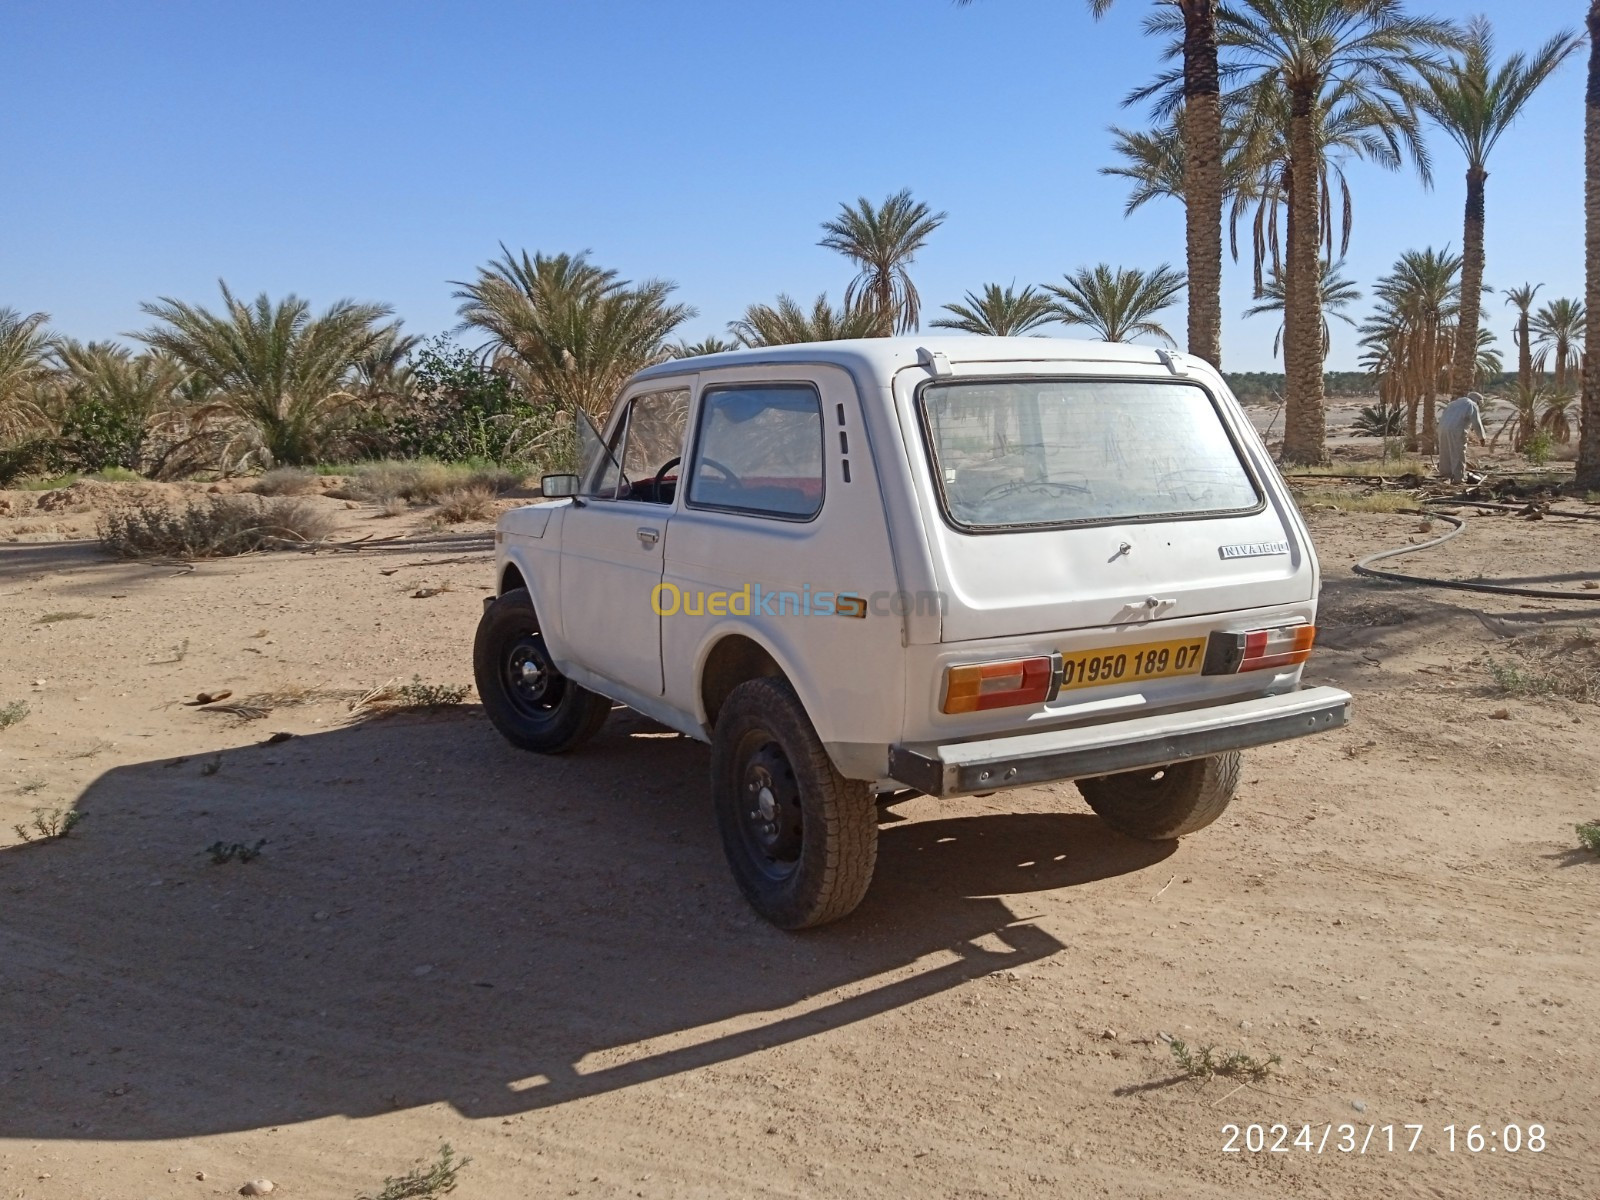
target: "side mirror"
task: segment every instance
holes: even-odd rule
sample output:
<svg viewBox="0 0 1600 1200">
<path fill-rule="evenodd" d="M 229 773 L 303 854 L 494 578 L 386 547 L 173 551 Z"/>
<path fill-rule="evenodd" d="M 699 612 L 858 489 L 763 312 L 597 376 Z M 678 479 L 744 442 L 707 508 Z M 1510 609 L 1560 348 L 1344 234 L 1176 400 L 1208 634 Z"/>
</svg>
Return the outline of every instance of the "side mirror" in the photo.
<svg viewBox="0 0 1600 1200">
<path fill-rule="evenodd" d="M 564 498 L 577 496 L 579 489 L 579 477 L 574 474 L 552 474 L 543 476 L 541 480 L 541 493 L 546 498 Z"/>
</svg>

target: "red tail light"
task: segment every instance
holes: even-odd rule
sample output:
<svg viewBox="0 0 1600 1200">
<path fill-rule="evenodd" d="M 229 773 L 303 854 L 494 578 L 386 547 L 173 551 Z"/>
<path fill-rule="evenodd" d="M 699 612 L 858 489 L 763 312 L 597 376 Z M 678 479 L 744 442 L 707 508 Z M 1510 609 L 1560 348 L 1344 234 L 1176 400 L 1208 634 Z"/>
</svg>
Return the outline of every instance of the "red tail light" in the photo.
<svg viewBox="0 0 1600 1200">
<path fill-rule="evenodd" d="M 1203 672 L 1210 675 L 1285 668 L 1303 663 L 1309 658 L 1315 638 L 1315 627 L 1308 623 L 1241 632 L 1215 632 L 1210 635 Z"/>
<path fill-rule="evenodd" d="M 1042 703 L 1051 698 L 1056 674 L 1054 660 L 1050 655 L 1030 658 L 951 667 L 947 670 L 942 711 L 948 714 L 962 713 L 1021 705 Z"/>
</svg>

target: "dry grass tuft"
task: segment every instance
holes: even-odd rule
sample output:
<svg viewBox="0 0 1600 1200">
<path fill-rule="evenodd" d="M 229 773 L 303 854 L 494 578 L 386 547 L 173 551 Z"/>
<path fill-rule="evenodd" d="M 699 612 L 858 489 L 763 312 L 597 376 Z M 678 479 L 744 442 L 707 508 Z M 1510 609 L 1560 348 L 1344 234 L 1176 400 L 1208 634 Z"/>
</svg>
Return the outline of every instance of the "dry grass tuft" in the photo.
<svg viewBox="0 0 1600 1200">
<path fill-rule="evenodd" d="M 249 489 L 253 493 L 264 496 L 296 496 L 309 494 L 319 490 L 320 477 L 314 472 L 302 468 L 282 467 L 264 473 Z"/>
<path fill-rule="evenodd" d="M 411 683 L 402 684 L 397 680 L 391 680 L 368 691 L 354 700 L 350 706 L 351 715 L 357 719 L 387 715 L 409 711 L 431 711 L 460 704 L 471 691 L 470 685 L 448 685 L 424 683 L 415 675 Z"/>
<path fill-rule="evenodd" d="M 494 516 L 496 493 L 486 486 L 472 485 L 455 490 L 443 496 L 435 519 L 442 523 L 449 524 L 488 520 Z"/>
<path fill-rule="evenodd" d="M 1301 509 L 1308 512 L 1331 508 L 1341 512 L 1356 513 L 1392 513 L 1414 511 L 1418 508 L 1417 498 L 1403 491 L 1356 492 L 1349 489 L 1331 488 L 1295 489 L 1294 496 Z"/>
<path fill-rule="evenodd" d="M 1289 466 L 1282 468 L 1282 473 L 1287 477 L 1357 476 L 1376 479 L 1393 479 L 1408 475 L 1422 476 L 1425 468 L 1423 463 L 1416 459 L 1392 459 L 1384 461 L 1359 460 L 1349 461 L 1337 461 L 1327 465 L 1313 466 Z"/>
<path fill-rule="evenodd" d="M 1498 694 L 1525 697 L 1550 697 L 1585 703 L 1600 703 L 1600 640 L 1587 630 L 1572 631 L 1546 631 L 1512 640 L 1507 647 L 1515 657 L 1504 661 L 1493 658 L 1486 659 L 1486 668 Z"/>
<path fill-rule="evenodd" d="M 24 701 L 19 700 L 0 705 L 0 729 L 4 729 L 19 723 L 27 717 L 30 711 L 29 705 Z"/>
<path fill-rule="evenodd" d="M 239 699 L 205 705 L 200 710 L 211 713 L 222 713 L 248 720 L 263 719 L 277 709 L 304 706 L 318 702 L 347 698 L 352 693 L 327 690 L 317 686 L 291 685 L 274 691 L 254 694 Z"/>
<path fill-rule="evenodd" d="M 62 611 L 43 614 L 33 622 L 37 625 L 49 625 L 73 620 L 88 619 L 93 619 L 93 614 L 79 611 Z"/>
<path fill-rule="evenodd" d="M 251 496 L 216 496 L 178 508 L 157 500 L 143 500 L 103 514 L 96 529 L 102 545 L 110 552 L 124 558 L 169 557 L 188 559 L 223 557 L 325 541 L 334 528 L 334 518 L 301 499 L 257 500 Z"/>
<path fill-rule="evenodd" d="M 411 461 L 387 461 L 364 464 L 353 470 L 339 496 L 384 505 L 399 501 L 417 504 L 432 504 L 453 493 L 470 488 L 486 489 L 495 496 L 519 487 L 526 478 L 525 472 L 498 466 L 476 467 L 465 465 L 449 465 L 428 460 Z"/>
</svg>

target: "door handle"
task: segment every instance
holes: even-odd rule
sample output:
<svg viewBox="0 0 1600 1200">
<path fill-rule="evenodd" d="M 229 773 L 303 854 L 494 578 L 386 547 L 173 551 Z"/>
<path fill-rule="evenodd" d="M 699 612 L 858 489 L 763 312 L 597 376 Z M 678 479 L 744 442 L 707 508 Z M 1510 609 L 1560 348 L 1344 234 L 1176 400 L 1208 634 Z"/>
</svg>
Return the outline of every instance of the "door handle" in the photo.
<svg viewBox="0 0 1600 1200">
<path fill-rule="evenodd" d="M 636 534 L 642 546 L 647 548 L 655 545 L 659 539 L 659 531 L 653 528 L 641 527 L 636 530 Z"/>
</svg>

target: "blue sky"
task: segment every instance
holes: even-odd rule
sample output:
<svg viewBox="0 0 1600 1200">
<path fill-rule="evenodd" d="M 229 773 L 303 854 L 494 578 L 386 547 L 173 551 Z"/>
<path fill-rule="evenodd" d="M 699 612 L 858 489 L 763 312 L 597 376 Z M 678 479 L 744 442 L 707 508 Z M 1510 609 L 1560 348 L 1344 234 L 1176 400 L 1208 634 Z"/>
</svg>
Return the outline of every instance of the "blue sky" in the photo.
<svg viewBox="0 0 1600 1200">
<path fill-rule="evenodd" d="M 960 10 L 948 0 L 565 0 L 429 3 L 161 2 L 71 3 L 10 0 L 0 52 L 0 141 L 9 175 L 0 194 L 0 305 L 50 312 L 59 331 L 87 339 L 143 328 L 138 302 L 162 295 L 210 302 L 219 277 L 241 292 L 299 293 L 320 306 L 342 296 L 390 302 L 412 331 L 434 333 L 455 324 L 451 285 L 506 246 L 550 251 L 587 249 L 628 277 L 666 276 L 701 313 L 685 333 L 717 333 L 751 301 L 843 293 L 849 266 L 814 243 L 839 201 L 907 188 L 950 216 L 914 269 L 927 313 L 988 281 L 1043 282 L 1083 263 L 1182 264 L 1182 212 L 1176 203 L 1153 203 L 1125 220 L 1123 185 L 1096 172 L 1110 160 L 1108 123 L 1143 124 L 1119 99 L 1154 71 L 1159 48 L 1138 30 L 1149 0 L 1121 0 L 1106 20 L 1093 22 L 1081 0 L 984 0 Z M 1541 92 L 1490 162 L 1487 281 L 1498 286 L 1544 281 L 1542 297 L 1582 294 L 1582 62 L 1574 58 Z M 1464 170 L 1454 147 L 1435 135 L 1436 187 L 1356 163 L 1349 172 L 1358 207 L 1347 271 L 1365 288 L 1404 248 L 1459 243 Z M 1580 4 L 1531 1 L 1423 9 L 1456 19 L 1484 10 L 1498 25 L 1502 50 L 1529 48 L 1581 17 Z M 1250 302 L 1247 266 L 1226 272 L 1224 352 L 1229 369 L 1274 369 L 1271 318 L 1240 319 Z M 1354 366 L 1355 338 L 1337 326 L 1330 368 Z M 1485 310 L 1509 357 L 1509 309 L 1491 296 Z M 1167 324 L 1182 338 L 1182 309 L 1172 309 Z"/>
</svg>

